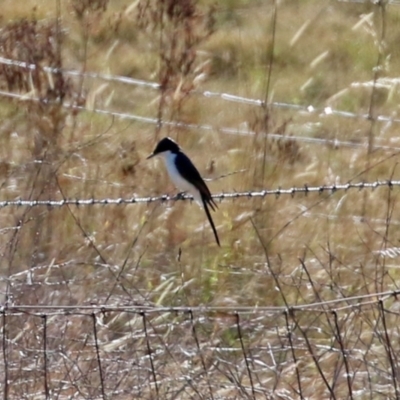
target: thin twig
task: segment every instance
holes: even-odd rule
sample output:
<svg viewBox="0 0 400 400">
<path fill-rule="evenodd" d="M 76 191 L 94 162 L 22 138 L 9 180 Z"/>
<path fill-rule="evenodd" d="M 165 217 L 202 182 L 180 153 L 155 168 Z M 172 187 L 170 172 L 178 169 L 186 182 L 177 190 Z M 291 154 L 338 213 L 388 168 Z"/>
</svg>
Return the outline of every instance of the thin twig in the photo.
<svg viewBox="0 0 400 400">
<path fill-rule="evenodd" d="M 239 339 L 247 370 L 251 386 L 253 399 L 256 399 L 256 395 L 252 376 L 249 363 L 247 357 L 244 345 L 243 340 L 242 334 L 240 326 L 240 320 L 239 313 L 235 312 L 236 321 L 236 325 Z"/>
<path fill-rule="evenodd" d="M 47 317 L 44 313 L 44 315 L 42 315 L 43 327 L 43 349 L 44 367 L 43 365 L 44 371 L 44 378 L 45 398 L 49 399 L 48 377 L 47 354 Z"/>
<path fill-rule="evenodd" d="M 4 371 L 4 391 L 3 389 L 4 400 L 8 400 L 8 392 L 9 388 L 8 383 L 8 371 L 7 342 L 7 334 L 6 323 L 7 325 L 6 316 L 6 312 L 5 307 L 2 307 L 1 313 L 2 315 L 2 351 L 3 355 Z"/>
<path fill-rule="evenodd" d="M 292 337 L 292 330 L 289 324 L 288 311 L 289 310 L 285 310 L 284 313 L 285 318 L 287 335 L 289 342 L 295 368 L 298 387 L 298 393 L 300 396 L 300 400 L 304 400 L 304 397 L 302 391 L 301 379 L 299 371 L 298 364 L 295 351 L 293 344 Z"/>
<path fill-rule="evenodd" d="M 96 352 L 96 356 L 99 370 L 100 382 L 100 386 L 103 400 L 106 400 L 106 397 L 104 385 L 104 380 L 101 362 L 100 352 L 99 348 L 97 332 L 96 314 L 94 312 L 90 315 L 92 315 L 93 327 L 94 340 Z"/>
<path fill-rule="evenodd" d="M 386 32 L 386 24 L 385 1 L 379 1 L 375 4 L 380 8 L 381 14 L 381 24 L 382 24 L 380 36 L 378 43 L 378 55 L 376 64 L 374 69 L 373 82 L 368 113 L 368 118 L 370 121 L 370 128 L 368 134 L 368 141 L 367 156 L 366 169 L 368 172 L 370 165 L 371 160 L 371 156 L 373 149 L 373 145 L 375 136 L 376 122 L 376 118 L 374 115 L 374 111 L 377 94 L 377 87 L 376 85 L 380 74 L 382 66 L 381 66 L 383 55 L 383 49 Z M 367 203 L 368 199 L 364 192 L 363 206 L 361 215 L 365 216 L 367 209 Z M 367 178 L 368 180 L 368 173 Z"/>
<path fill-rule="evenodd" d="M 295 317 L 295 312 L 292 308 L 290 311 L 290 315 L 294 323 L 296 323 L 298 328 L 306 342 L 307 348 L 313 360 L 315 366 L 324 383 L 330 394 L 331 398 L 336 399 L 336 396 L 323 371 L 313 350 L 309 339 L 307 334 L 306 333 L 301 327 L 301 326 L 297 321 Z"/>
<path fill-rule="evenodd" d="M 214 400 L 213 392 L 212 389 L 209 376 L 207 367 L 206 366 L 202 351 L 200 347 L 199 341 L 198 339 L 194 321 L 193 311 L 191 309 L 189 312 L 192 329 L 192 333 L 195 340 L 196 345 L 199 355 L 207 380 L 208 387 L 210 392 L 210 399 Z"/>
<path fill-rule="evenodd" d="M 378 302 L 384 330 L 385 344 L 386 352 L 389 360 L 391 371 L 392 382 L 394 387 L 396 399 L 400 399 L 400 394 L 398 389 L 397 378 L 396 368 L 397 364 L 393 358 L 394 357 L 394 353 L 389 336 L 386 321 L 384 304 L 381 300 Z"/>
<path fill-rule="evenodd" d="M 334 317 L 334 321 L 336 329 L 336 339 L 339 344 L 341 351 L 345 367 L 346 372 L 346 376 L 348 387 L 350 399 L 353 399 L 352 386 L 351 378 L 350 373 L 350 369 L 348 363 L 347 351 L 346 350 L 341 336 L 341 332 L 336 311 L 332 311 L 332 313 Z"/>
<path fill-rule="evenodd" d="M 144 334 L 145 334 L 147 350 L 150 362 L 153 380 L 154 381 L 157 397 L 155 398 L 159 399 L 159 391 L 155 369 L 153 361 L 153 353 L 150 346 L 150 342 L 147 329 L 146 318 L 146 313 L 144 312 L 139 313 L 141 314 L 143 322 Z"/>
</svg>

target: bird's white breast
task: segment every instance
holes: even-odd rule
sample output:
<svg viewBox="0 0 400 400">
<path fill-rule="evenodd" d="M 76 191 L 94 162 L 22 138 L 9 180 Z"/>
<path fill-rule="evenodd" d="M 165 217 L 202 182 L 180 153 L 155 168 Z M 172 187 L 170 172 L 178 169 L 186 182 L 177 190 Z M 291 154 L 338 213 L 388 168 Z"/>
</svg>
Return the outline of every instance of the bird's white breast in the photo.
<svg viewBox="0 0 400 400">
<path fill-rule="evenodd" d="M 176 154 L 169 151 L 167 151 L 160 154 L 164 160 L 170 178 L 176 187 L 181 191 L 187 192 L 192 195 L 196 202 L 202 207 L 202 202 L 200 193 L 198 189 L 193 185 L 183 178 L 177 169 L 175 162 Z"/>
</svg>

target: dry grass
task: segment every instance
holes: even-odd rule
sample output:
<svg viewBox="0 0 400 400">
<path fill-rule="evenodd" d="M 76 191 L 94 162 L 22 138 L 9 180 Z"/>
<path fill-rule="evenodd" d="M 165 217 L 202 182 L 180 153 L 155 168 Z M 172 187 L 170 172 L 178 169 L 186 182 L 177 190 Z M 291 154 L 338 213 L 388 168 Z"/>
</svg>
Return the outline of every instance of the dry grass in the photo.
<svg viewBox="0 0 400 400">
<path fill-rule="evenodd" d="M 206 398 L 335 399 L 398 398 L 397 350 L 399 318 L 397 299 L 389 295 L 382 300 L 376 293 L 398 290 L 397 251 L 386 252 L 398 246 L 399 216 L 396 187 L 357 191 L 229 200 L 222 200 L 214 218 L 223 246 L 218 249 L 203 212 L 188 201 L 127 205 L 43 207 L 5 207 L 0 210 L 0 286 L 3 303 L 10 307 L 2 310 L 2 353 L 0 386 L 6 399 L 39 398 Z M 278 2 L 275 40 L 272 33 L 274 9 L 272 1 L 220 1 L 214 9 L 209 1 L 164 1 L 164 10 L 157 1 L 49 0 L 26 2 L 3 1 L 0 37 L 0 56 L 36 64 L 35 71 L 0 64 L 0 90 L 24 96 L 23 100 L 0 96 L 0 170 L 1 200 L 40 200 L 70 198 L 124 198 L 176 193 L 160 161 L 145 159 L 159 138 L 168 135 L 178 140 L 209 182 L 212 193 L 378 180 L 398 179 L 398 121 L 376 121 L 378 114 L 397 118 L 399 94 L 396 79 L 400 64 L 397 27 L 400 16 L 399 6 L 309 0 Z M 371 118 L 351 118 L 276 106 L 267 108 L 202 95 L 208 91 L 351 112 Z M 161 83 L 159 90 L 102 79 L 47 73 L 45 66 L 131 77 Z M 98 114 L 93 108 L 185 124 L 178 126 L 156 124 Z M 104 310 L 65 311 L 61 307 L 104 305 Z M 274 54 L 269 92 L 265 93 L 271 50 Z M 166 307 L 138 312 L 128 306 Z M 172 312 L 168 307 L 194 307 L 194 311 Z M 226 133 L 226 127 L 253 133 L 245 134 Z M 65 107 L 67 103 L 86 108 L 80 111 Z M 323 139 L 336 140 L 338 145 L 323 143 Z M 42 305 L 55 306 L 55 310 L 40 309 Z M 321 138 L 317 144 L 303 139 Z M 308 309 L 304 304 L 323 303 Z M 281 134 L 281 140 L 265 134 Z M 22 305 L 39 306 L 33 311 Z"/>
</svg>

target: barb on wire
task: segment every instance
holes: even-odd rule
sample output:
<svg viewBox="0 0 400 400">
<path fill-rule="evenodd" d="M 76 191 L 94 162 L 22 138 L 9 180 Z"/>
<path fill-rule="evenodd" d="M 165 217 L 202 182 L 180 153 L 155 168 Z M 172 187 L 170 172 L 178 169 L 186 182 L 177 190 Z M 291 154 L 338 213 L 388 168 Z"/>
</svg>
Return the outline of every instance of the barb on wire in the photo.
<svg viewBox="0 0 400 400">
<path fill-rule="evenodd" d="M 293 187 L 285 189 L 280 188 L 274 189 L 267 189 L 259 191 L 251 191 L 223 193 L 212 195 L 213 199 L 222 201 L 227 199 L 252 198 L 265 197 L 271 195 L 278 197 L 282 195 L 288 195 L 316 193 L 320 194 L 327 193 L 334 193 L 338 191 L 346 191 L 350 189 L 375 189 L 381 187 L 393 188 L 395 186 L 400 186 L 400 181 L 386 180 L 384 181 L 364 182 L 341 184 L 314 186 Z M 35 207 L 39 206 L 56 207 L 60 207 L 68 205 L 83 206 L 104 205 L 146 204 L 156 202 L 162 202 L 184 200 L 193 200 L 193 196 L 184 194 L 179 194 L 174 196 L 166 195 L 157 196 L 124 198 L 82 199 L 43 200 L 6 200 L 0 201 L 0 208 L 13 206 L 20 207 Z"/>
</svg>

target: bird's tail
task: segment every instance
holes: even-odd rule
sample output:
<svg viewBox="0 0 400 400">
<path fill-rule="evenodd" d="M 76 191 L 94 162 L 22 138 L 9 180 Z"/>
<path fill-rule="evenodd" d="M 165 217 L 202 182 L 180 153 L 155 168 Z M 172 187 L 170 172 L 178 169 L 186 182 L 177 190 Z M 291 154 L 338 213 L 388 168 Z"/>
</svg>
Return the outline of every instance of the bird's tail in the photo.
<svg viewBox="0 0 400 400">
<path fill-rule="evenodd" d="M 214 223 L 210 214 L 210 212 L 207 203 L 204 199 L 204 198 L 202 199 L 204 208 L 208 219 L 212 228 L 216 241 L 219 247 L 221 247 L 218 235 Z M 213 209 L 214 211 L 214 207 L 212 207 Z"/>
</svg>

